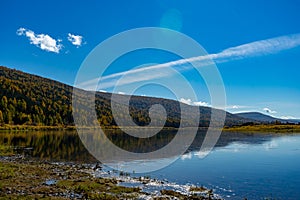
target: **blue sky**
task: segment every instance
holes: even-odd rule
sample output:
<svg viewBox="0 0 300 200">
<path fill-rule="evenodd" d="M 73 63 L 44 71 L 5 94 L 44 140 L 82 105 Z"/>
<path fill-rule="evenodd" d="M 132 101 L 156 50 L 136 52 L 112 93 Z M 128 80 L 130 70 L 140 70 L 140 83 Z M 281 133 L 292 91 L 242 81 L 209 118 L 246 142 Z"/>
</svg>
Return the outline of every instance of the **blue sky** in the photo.
<svg viewBox="0 0 300 200">
<path fill-rule="evenodd" d="M 0 65 L 25 71 L 60 81 L 71 85 L 74 83 L 77 72 L 85 58 L 93 48 L 106 39 L 118 33 L 129 29 L 143 27 L 165 27 L 179 31 L 191 37 L 204 47 L 209 55 L 218 54 L 225 50 L 258 41 L 263 41 L 280 37 L 279 40 L 274 40 L 270 48 L 276 48 L 276 41 L 280 43 L 281 47 L 278 51 L 270 49 L 256 53 L 244 55 L 238 59 L 229 59 L 225 62 L 217 62 L 216 64 L 222 76 L 225 86 L 228 106 L 227 110 L 232 112 L 249 111 L 257 111 L 270 114 L 279 117 L 291 117 L 300 118 L 300 83 L 299 78 L 300 56 L 300 46 L 297 42 L 300 31 L 300 1 L 257 1 L 178 1 L 174 0 L 148 1 L 55 1 L 7 1 L 0 1 L 0 10 L 2 14 L 1 26 Z M 112 74 L 128 70 L 128 68 L 143 64 L 145 62 L 164 63 L 179 59 L 175 56 L 164 53 L 153 53 L 154 58 L 143 59 L 147 52 L 137 54 L 114 63 L 108 72 Z M 156 94 L 151 94 L 154 90 L 150 88 L 144 88 L 139 93 L 144 94 L 172 98 L 170 94 L 156 87 Z M 190 81 L 197 85 L 205 91 L 202 80 L 198 80 L 190 74 Z M 203 105 L 210 104 L 209 96 L 203 91 L 203 97 L 199 99 Z M 188 103 L 194 103 L 186 97 L 181 96 Z M 295 39 L 295 44 L 290 45 Z M 124 67 L 125 63 L 128 67 Z"/>
</svg>

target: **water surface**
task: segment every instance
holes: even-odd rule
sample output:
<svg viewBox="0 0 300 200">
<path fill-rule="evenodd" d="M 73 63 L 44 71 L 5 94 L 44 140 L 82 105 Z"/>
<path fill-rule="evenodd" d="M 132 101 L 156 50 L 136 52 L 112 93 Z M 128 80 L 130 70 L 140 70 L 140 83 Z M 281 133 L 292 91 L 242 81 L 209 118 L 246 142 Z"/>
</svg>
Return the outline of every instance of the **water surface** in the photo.
<svg viewBox="0 0 300 200">
<path fill-rule="evenodd" d="M 300 199 L 300 134 L 287 135 L 269 134 L 223 133 L 214 150 L 206 158 L 201 158 L 201 153 L 199 150 L 205 133 L 200 131 L 188 151 L 175 162 L 166 168 L 153 172 L 144 175 L 180 184 L 189 184 L 202 185 L 214 189 L 219 194 L 226 199 L 242 199 L 246 197 L 249 199 L 262 199 L 266 198 L 285 199 Z M 24 153 L 39 159 L 56 161 L 97 162 L 95 158 L 89 154 L 80 140 L 76 132 L 20 132 L 8 133 L 0 132 L 0 144 L 10 146 L 20 153 L 27 148 Z M 175 131 L 164 131 L 154 137 L 146 139 L 138 139 L 116 131 L 108 131 L 109 139 L 122 148 L 126 149 L 133 152 L 149 152 L 162 147 L 170 142 L 174 137 Z M 167 159 L 172 159 L 165 156 L 161 156 L 147 160 L 130 160 L 121 162 L 116 161 L 120 169 L 130 169 L 130 167 L 141 165 L 146 162 L 159 163 Z M 140 174 L 135 174 L 132 176 L 140 176 Z"/>
</svg>

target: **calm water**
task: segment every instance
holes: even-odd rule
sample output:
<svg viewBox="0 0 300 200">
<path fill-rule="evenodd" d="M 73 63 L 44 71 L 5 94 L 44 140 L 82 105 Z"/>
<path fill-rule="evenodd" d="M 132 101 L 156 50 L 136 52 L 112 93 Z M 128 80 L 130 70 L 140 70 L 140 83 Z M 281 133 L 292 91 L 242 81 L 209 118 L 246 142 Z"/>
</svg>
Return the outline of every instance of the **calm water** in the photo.
<svg viewBox="0 0 300 200">
<path fill-rule="evenodd" d="M 223 147 L 216 148 L 210 155 L 203 159 L 199 159 L 196 152 L 192 152 L 184 156 L 169 167 L 155 173 L 155 176 L 164 177 L 170 180 L 180 183 L 190 183 L 203 184 L 214 189 L 226 199 L 240 199 L 243 197 L 248 197 L 248 199 L 262 199 L 267 197 L 271 197 L 277 199 L 300 199 L 300 136 L 283 136 L 281 137 L 272 137 L 262 143 L 236 142 L 231 143 Z"/>
<path fill-rule="evenodd" d="M 202 142 L 204 133 L 200 131 L 194 142 L 187 153 L 182 156 L 175 162 L 166 168 L 146 174 L 154 178 L 164 179 L 181 184 L 192 184 L 203 185 L 214 189 L 219 194 L 226 199 L 242 199 L 246 197 L 249 199 L 262 199 L 266 198 L 283 199 L 300 199 L 300 134 L 290 135 L 254 134 L 230 133 L 223 133 L 218 143 L 213 151 L 206 158 L 200 158 L 198 150 Z M 0 133 L 0 144 L 16 147 L 15 150 L 21 152 L 24 147 L 32 147 L 32 149 L 25 149 L 25 153 L 37 158 L 47 160 L 68 161 L 97 162 L 86 150 L 75 132 L 24 132 L 22 133 Z M 149 139 L 141 139 L 133 138 L 121 133 L 109 132 L 109 137 L 114 143 L 123 148 L 135 152 L 148 152 L 162 147 L 173 139 L 175 133 L 171 131 L 165 131 Z M 132 166 L 141 165 L 146 162 L 158 163 L 172 158 L 162 157 L 149 160 L 139 161 L 133 160 L 121 163 L 120 168 L 128 169 Z"/>
</svg>

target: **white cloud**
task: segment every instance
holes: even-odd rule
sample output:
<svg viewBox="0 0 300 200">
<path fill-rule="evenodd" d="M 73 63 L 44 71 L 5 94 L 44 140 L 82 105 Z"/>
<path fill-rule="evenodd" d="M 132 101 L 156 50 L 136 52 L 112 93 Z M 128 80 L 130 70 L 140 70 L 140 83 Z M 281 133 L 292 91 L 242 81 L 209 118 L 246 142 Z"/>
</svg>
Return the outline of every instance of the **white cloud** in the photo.
<svg viewBox="0 0 300 200">
<path fill-rule="evenodd" d="M 243 109 L 241 110 L 229 111 L 232 112 L 234 114 L 238 113 L 242 113 L 255 112 L 259 112 L 259 110 L 255 109 L 244 109 L 246 110 Z"/>
<path fill-rule="evenodd" d="M 219 62 L 226 62 L 230 60 L 237 59 L 242 59 L 248 57 L 259 56 L 277 53 L 284 50 L 290 49 L 296 47 L 300 45 L 300 34 L 292 34 L 294 35 L 289 35 L 277 37 L 269 39 L 257 41 L 226 49 L 219 53 L 212 55 L 213 59 L 220 59 Z"/>
<path fill-rule="evenodd" d="M 16 34 L 20 36 L 24 34 L 26 31 L 26 29 L 21 27 L 21 28 L 18 29 L 16 33 Z"/>
<path fill-rule="evenodd" d="M 206 157 L 209 153 L 214 153 L 212 151 L 206 150 L 199 150 L 201 151 L 194 152 L 194 156 L 199 157 L 197 158 L 202 158 Z"/>
<path fill-rule="evenodd" d="M 80 47 L 82 45 L 83 37 L 79 35 L 75 35 L 70 33 L 68 33 L 68 41 L 69 41 L 74 45 L 77 47 Z"/>
<path fill-rule="evenodd" d="M 205 107 L 211 106 L 206 102 L 198 101 L 200 102 L 194 102 L 192 103 L 196 106 L 207 106 Z"/>
<path fill-rule="evenodd" d="M 19 28 L 16 33 L 19 36 L 25 36 L 29 39 L 31 44 L 33 44 L 41 49 L 46 51 L 51 52 L 59 53 L 63 46 L 59 43 L 63 40 L 58 39 L 58 40 L 53 39 L 53 38 L 46 34 L 36 34 L 31 30 L 23 28 Z"/>
<path fill-rule="evenodd" d="M 263 112 L 264 111 L 271 114 L 276 114 L 278 112 L 273 110 L 272 110 L 268 108 L 263 108 Z"/>
<path fill-rule="evenodd" d="M 103 87 L 100 87 L 103 89 L 111 87 L 115 84 L 117 79 L 125 75 L 128 76 L 128 81 L 124 80 L 123 81 L 124 84 L 128 84 L 138 82 L 155 79 L 156 78 L 166 77 L 171 75 L 168 70 L 168 73 L 154 73 L 159 70 L 176 66 L 182 66 L 177 70 L 189 70 L 190 66 L 185 65 L 191 63 L 198 67 L 206 66 L 212 63 L 212 60 L 217 63 L 222 63 L 245 58 L 250 57 L 272 54 L 285 50 L 300 46 L 300 34 L 295 34 L 293 35 L 289 35 L 263 40 L 253 42 L 233 47 L 228 48 L 218 53 L 182 59 L 166 63 L 149 66 L 131 70 L 117 73 L 101 77 L 101 83 Z M 87 81 L 88 82 L 79 84 L 79 87 L 88 87 L 87 85 L 91 84 L 94 85 L 98 83 L 100 79 L 96 79 Z M 139 77 L 143 77 L 139 79 L 131 79 L 132 76 Z"/>
<path fill-rule="evenodd" d="M 245 143 L 234 142 L 228 145 L 224 148 L 216 149 L 217 151 L 226 152 L 231 152 L 235 153 L 243 151 L 248 149 L 249 148 L 249 144 Z"/>
<path fill-rule="evenodd" d="M 184 154 L 181 156 L 181 160 L 184 160 L 189 159 L 189 161 L 192 157 L 192 153 L 190 152 L 186 154 Z"/>
<path fill-rule="evenodd" d="M 192 100 L 191 99 L 187 99 L 181 98 L 179 101 L 182 103 L 190 105 L 192 105 Z"/>
<path fill-rule="evenodd" d="M 293 116 L 282 116 L 279 118 L 283 119 L 287 119 L 285 120 L 292 119 L 297 119 Z"/>
<path fill-rule="evenodd" d="M 120 91 L 119 90 L 118 94 L 123 95 L 125 95 L 125 93 Z"/>
<path fill-rule="evenodd" d="M 252 106 L 242 105 L 228 105 L 224 108 L 227 110 L 231 110 L 231 112 L 242 112 L 242 109 L 247 109 L 252 108 Z"/>
<path fill-rule="evenodd" d="M 228 105 L 227 104 L 226 109 L 239 109 L 247 107 L 246 106 L 232 105 Z"/>
<path fill-rule="evenodd" d="M 210 104 L 206 102 L 198 101 L 199 102 L 194 102 L 190 99 L 180 98 L 179 102 L 180 100 L 180 102 L 188 105 L 201 106 L 206 106 L 206 107 L 210 106 Z"/>
</svg>

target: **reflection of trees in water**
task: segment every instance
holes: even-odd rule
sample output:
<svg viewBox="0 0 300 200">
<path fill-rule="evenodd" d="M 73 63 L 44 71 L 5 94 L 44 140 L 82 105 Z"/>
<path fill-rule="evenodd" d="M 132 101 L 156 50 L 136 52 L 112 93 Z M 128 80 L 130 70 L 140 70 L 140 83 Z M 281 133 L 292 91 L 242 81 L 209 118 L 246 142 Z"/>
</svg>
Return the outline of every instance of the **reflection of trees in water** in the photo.
<svg viewBox="0 0 300 200">
<path fill-rule="evenodd" d="M 38 132 L 34 131 L 32 132 L 3 133 L 0 134 L 0 143 L 6 145 L 17 147 L 32 147 L 33 149 L 31 155 L 38 158 L 48 160 L 54 160 L 61 161 L 59 160 L 70 161 L 90 161 L 95 160 L 88 152 L 83 145 L 80 140 L 76 132 L 58 132 L 60 131 L 52 132 Z"/>
<path fill-rule="evenodd" d="M 222 133 L 215 146 L 215 148 L 224 147 L 234 142 L 244 143 L 251 144 L 260 144 L 270 140 L 273 137 L 275 137 L 275 135 L 266 133 L 249 133 L 229 132 L 222 132 Z M 199 150 L 201 146 L 205 136 L 206 132 L 205 130 L 200 130 L 197 135 L 189 149 L 191 151 L 195 150 Z"/>
<path fill-rule="evenodd" d="M 88 152 L 82 143 L 77 133 L 75 132 L 61 132 L 57 131 L 53 132 L 32 132 L 0 133 L 0 145 L 7 145 L 15 147 L 33 147 L 32 156 L 42 159 L 60 160 L 67 161 L 77 161 L 92 162 L 97 161 Z M 125 150 L 137 153 L 145 153 L 154 151 L 160 149 L 169 143 L 173 139 L 177 132 L 176 130 L 164 130 L 154 136 L 147 138 L 137 138 L 126 134 L 120 131 L 112 130 L 108 130 L 104 132 L 111 141 L 116 145 Z M 223 133 L 215 147 L 222 147 L 234 142 L 238 142 L 259 144 L 269 140 L 274 136 L 265 134 L 227 133 Z M 104 138 L 87 131 L 86 136 L 95 146 L 90 148 L 98 148 L 98 145 L 106 145 L 107 139 Z M 201 129 L 198 133 L 194 141 L 188 151 L 199 150 L 202 144 L 206 131 Z M 186 134 L 189 134 L 187 130 Z"/>
<path fill-rule="evenodd" d="M 112 131 L 105 132 L 105 134 L 109 139 L 112 142 L 119 147 L 125 150 L 136 153 L 146 153 L 161 149 L 162 148 L 166 145 L 173 139 L 177 132 L 176 130 L 164 130 L 151 137 L 145 138 L 139 138 L 131 136 L 120 131 L 110 132 Z M 136 130 L 134 131 L 138 131 L 140 130 Z"/>
</svg>

